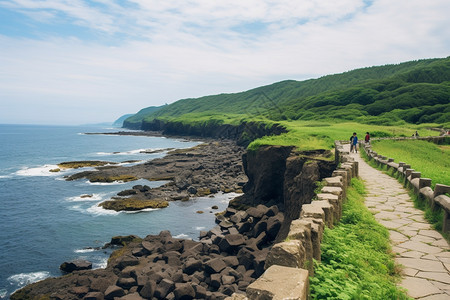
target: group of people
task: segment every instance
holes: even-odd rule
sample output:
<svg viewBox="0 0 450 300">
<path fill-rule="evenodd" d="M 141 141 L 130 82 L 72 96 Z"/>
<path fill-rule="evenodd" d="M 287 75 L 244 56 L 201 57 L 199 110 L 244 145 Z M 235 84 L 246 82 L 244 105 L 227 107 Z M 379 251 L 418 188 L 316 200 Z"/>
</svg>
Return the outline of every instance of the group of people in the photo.
<svg viewBox="0 0 450 300">
<path fill-rule="evenodd" d="M 350 152 L 354 152 L 357 153 L 358 147 L 358 138 L 356 132 L 354 132 L 352 136 L 350 138 Z M 369 132 L 366 132 L 365 139 L 365 143 L 370 143 L 370 136 Z"/>
</svg>

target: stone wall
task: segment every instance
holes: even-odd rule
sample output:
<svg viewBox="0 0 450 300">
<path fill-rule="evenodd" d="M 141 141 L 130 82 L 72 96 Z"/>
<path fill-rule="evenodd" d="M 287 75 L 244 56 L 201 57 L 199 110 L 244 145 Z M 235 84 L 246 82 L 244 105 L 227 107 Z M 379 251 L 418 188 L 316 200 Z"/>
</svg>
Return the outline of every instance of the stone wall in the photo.
<svg viewBox="0 0 450 300">
<path fill-rule="evenodd" d="M 358 176 L 358 165 L 343 148 L 341 144 L 336 142 L 336 162 L 340 163 L 339 167 L 333 171 L 332 176 L 323 179 L 323 187 L 314 200 L 310 199 L 309 204 L 303 203 L 297 214 L 290 223 L 286 239 L 274 245 L 267 255 L 264 274 L 254 282 L 248 286 L 246 296 L 234 294 L 226 299 L 308 299 L 309 291 L 309 276 L 313 274 L 313 258 L 320 261 L 321 255 L 320 245 L 325 226 L 332 227 L 340 221 L 342 210 L 342 205 L 345 198 L 347 188 L 350 184 L 352 177 Z"/>
<path fill-rule="evenodd" d="M 410 186 L 419 197 L 421 199 L 428 202 L 429 206 L 433 209 L 437 209 L 442 208 L 444 211 L 443 232 L 450 232 L 450 197 L 444 194 L 450 194 L 450 186 L 441 184 L 436 184 L 434 190 L 431 187 L 432 180 L 428 178 L 421 178 L 421 172 L 412 169 L 410 165 L 405 162 L 395 163 L 394 159 L 381 155 L 374 151 L 372 149 L 370 144 L 361 143 L 361 147 L 370 159 L 380 166 L 386 166 L 388 170 L 394 170 L 394 174 L 400 176 L 403 181 L 405 186 Z"/>
</svg>

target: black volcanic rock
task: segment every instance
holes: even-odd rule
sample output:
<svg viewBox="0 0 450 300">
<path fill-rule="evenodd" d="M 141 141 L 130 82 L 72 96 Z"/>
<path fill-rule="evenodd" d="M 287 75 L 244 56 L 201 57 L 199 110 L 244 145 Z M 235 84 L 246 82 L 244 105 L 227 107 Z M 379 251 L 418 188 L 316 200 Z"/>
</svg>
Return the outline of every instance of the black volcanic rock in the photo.
<svg viewBox="0 0 450 300">
<path fill-rule="evenodd" d="M 60 270 L 66 273 L 70 273 L 74 271 L 85 270 L 93 269 L 92 268 L 92 263 L 86 260 L 82 260 L 80 259 L 78 260 L 74 260 L 69 262 L 65 262 L 60 265 Z"/>
</svg>

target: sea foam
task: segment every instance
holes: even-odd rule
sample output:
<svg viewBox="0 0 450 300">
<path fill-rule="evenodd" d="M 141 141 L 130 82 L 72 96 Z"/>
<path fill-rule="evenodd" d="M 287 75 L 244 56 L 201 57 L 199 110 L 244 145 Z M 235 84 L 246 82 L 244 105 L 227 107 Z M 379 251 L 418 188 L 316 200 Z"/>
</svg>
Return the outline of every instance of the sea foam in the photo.
<svg viewBox="0 0 450 300">
<path fill-rule="evenodd" d="M 8 279 L 12 284 L 15 284 L 20 286 L 24 286 L 47 278 L 50 277 L 50 273 L 46 271 L 42 271 L 40 272 L 22 273 L 10 276 Z"/>
<path fill-rule="evenodd" d="M 54 169 L 58 169 L 58 165 L 43 165 L 45 166 L 33 167 L 25 167 L 20 170 L 17 171 L 13 174 L 20 176 L 55 176 L 59 174 L 59 172 L 50 172 L 50 170 Z"/>
</svg>

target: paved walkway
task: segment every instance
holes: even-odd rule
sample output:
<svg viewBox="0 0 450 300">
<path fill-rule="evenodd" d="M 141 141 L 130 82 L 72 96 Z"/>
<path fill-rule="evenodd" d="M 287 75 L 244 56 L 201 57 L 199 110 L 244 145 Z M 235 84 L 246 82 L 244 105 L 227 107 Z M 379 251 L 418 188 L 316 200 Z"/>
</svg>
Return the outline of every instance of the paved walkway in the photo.
<svg viewBox="0 0 450 300">
<path fill-rule="evenodd" d="M 383 225 L 389 230 L 393 251 L 396 255 L 396 261 L 403 266 L 404 277 L 400 285 L 408 290 L 408 295 L 416 299 L 431 300 L 450 299 L 450 249 L 449 245 L 440 233 L 432 229 L 425 219 L 422 210 L 415 209 L 406 189 L 395 179 L 369 166 L 358 154 L 351 154 L 359 164 L 359 175 L 365 182 L 368 192 L 366 199 L 366 205 L 372 212 L 379 223 Z"/>
</svg>

